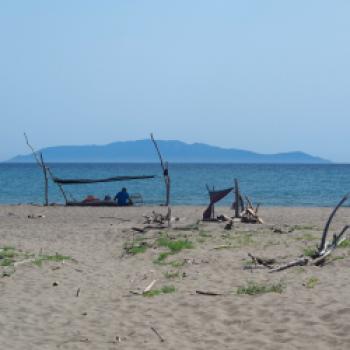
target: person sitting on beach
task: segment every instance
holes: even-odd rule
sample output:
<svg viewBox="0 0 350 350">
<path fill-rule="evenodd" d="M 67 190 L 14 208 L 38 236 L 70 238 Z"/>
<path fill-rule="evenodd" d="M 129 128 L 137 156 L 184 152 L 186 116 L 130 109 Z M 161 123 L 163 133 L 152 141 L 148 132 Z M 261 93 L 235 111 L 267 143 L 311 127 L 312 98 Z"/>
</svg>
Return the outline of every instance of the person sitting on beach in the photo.
<svg viewBox="0 0 350 350">
<path fill-rule="evenodd" d="M 126 188 L 125 187 L 121 189 L 123 190 L 119 192 L 118 192 L 114 198 L 115 202 L 117 199 L 117 204 L 121 206 L 124 206 L 129 205 L 129 195 Z"/>
</svg>

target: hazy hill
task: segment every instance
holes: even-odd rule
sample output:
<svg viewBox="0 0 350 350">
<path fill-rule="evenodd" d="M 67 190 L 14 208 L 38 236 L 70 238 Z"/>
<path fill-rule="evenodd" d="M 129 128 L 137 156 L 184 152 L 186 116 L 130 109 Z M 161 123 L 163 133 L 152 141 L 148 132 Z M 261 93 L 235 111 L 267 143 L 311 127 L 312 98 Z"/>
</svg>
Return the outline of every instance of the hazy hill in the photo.
<svg viewBox="0 0 350 350">
<path fill-rule="evenodd" d="M 199 143 L 189 144 L 179 141 L 167 141 L 163 140 L 157 142 L 165 159 L 170 162 L 225 163 L 330 163 L 327 160 L 298 151 L 294 152 L 271 154 L 263 154 L 237 149 L 228 149 Z M 138 140 L 136 141 L 116 142 L 105 145 L 60 146 L 44 148 L 40 150 L 43 154 L 44 158 L 47 162 L 156 162 L 158 159 L 153 145 L 150 140 Z M 21 163 L 34 161 L 32 155 L 19 155 L 9 160 L 9 162 L 14 162 Z"/>
</svg>

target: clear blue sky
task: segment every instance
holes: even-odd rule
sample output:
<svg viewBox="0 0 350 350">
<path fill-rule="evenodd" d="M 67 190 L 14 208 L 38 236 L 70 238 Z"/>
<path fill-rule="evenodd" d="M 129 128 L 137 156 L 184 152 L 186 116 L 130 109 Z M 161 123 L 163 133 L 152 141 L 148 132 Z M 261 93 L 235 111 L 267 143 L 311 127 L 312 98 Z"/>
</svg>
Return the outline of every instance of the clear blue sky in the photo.
<svg viewBox="0 0 350 350">
<path fill-rule="evenodd" d="M 62 0 L 58 1 L 36 0 L 1 0 L 0 5 L 0 161 L 19 153 L 28 153 L 22 134 L 25 130 L 36 148 L 66 144 L 103 144 L 115 141 L 147 138 L 151 130 L 160 139 L 177 139 L 189 142 L 202 142 L 227 147 L 246 149 L 266 153 L 300 150 L 336 161 L 350 162 L 350 0 L 229 0 L 225 1 L 185 0 L 168 1 L 138 0 Z"/>
</svg>

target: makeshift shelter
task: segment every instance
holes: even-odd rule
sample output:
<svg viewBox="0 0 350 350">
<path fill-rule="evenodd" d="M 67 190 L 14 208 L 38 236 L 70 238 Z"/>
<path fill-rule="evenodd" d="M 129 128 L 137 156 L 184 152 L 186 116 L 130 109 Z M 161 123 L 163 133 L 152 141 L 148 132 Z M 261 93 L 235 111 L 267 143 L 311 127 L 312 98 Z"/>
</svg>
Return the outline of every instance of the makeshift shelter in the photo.
<svg viewBox="0 0 350 350">
<path fill-rule="evenodd" d="M 215 220 L 214 205 L 216 203 L 222 199 L 230 193 L 233 189 L 233 187 L 221 190 L 210 190 L 208 186 L 207 187 L 209 194 L 210 202 L 208 208 L 204 211 L 203 216 L 203 221 L 208 221 Z"/>
<path fill-rule="evenodd" d="M 124 181 L 137 180 L 150 179 L 155 178 L 155 175 L 128 176 L 118 176 L 106 178 L 96 179 L 63 179 L 55 177 L 49 170 L 52 179 L 54 183 L 58 185 L 65 200 L 67 206 L 119 206 L 116 202 L 110 199 L 103 199 L 103 200 L 90 196 L 81 201 L 73 200 L 69 201 L 62 185 L 76 185 L 97 183 L 112 182 Z M 140 194 L 136 196 L 140 199 Z"/>
</svg>

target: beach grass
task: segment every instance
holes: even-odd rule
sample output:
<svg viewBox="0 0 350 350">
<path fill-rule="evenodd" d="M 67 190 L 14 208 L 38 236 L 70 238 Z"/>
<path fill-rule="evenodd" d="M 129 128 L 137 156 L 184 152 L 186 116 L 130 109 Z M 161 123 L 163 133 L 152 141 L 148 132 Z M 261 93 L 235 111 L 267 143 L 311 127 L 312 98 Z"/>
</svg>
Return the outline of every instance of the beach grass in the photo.
<svg viewBox="0 0 350 350">
<path fill-rule="evenodd" d="M 272 284 L 256 283 L 258 282 L 249 281 L 247 285 L 245 286 L 241 286 L 237 288 L 237 294 L 240 295 L 256 295 L 268 293 L 282 293 L 285 288 L 285 287 L 281 282 Z"/>
<path fill-rule="evenodd" d="M 57 253 L 54 255 L 41 255 L 37 256 L 33 262 L 34 265 L 41 267 L 43 262 L 45 261 L 54 262 L 62 262 L 66 260 L 72 260 L 72 257 L 68 256 L 65 256 Z"/>
<path fill-rule="evenodd" d="M 316 255 L 317 249 L 314 247 L 306 247 L 303 251 L 304 256 L 310 257 L 314 257 Z"/>
<path fill-rule="evenodd" d="M 143 293 L 143 296 L 148 297 L 152 297 L 157 296 L 163 294 L 167 294 L 174 293 L 176 290 L 174 286 L 172 285 L 166 285 L 159 289 L 156 289 L 148 291 Z"/>
<path fill-rule="evenodd" d="M 337 246 L 341 248 L 346 248 L 350 247 L 350 239 L 349 240 L 348 238 L 344 240 Z"/>
<path fill-rule="evenodd" d="M 169 249 L 172 253 L 176 253 L 184 249 L 191 249 L 194 247 L 192 242 L 187 240 L 172 240 L 165 236 L 161 237 L 157 240 L 158 247 L 165 247 Z"/>
<path fill-rule="evenodd" d="M 179 278 L 180 276 L 180 272 L 178 271 L 166 271 L 164 274 L 165 278 L 170 279 Z"/>
<path fill-rule="evenodd" d="M 319 283 L 319 279 L 317 277 L 311 276 L 313 277 L 308 278 L 305 284 L 305 287 L 311 289 L 312 289 Z"/>
<path fill-rule="evenodd" d="M 194 247 L 193 243 L 190 241 L 186 239 L 187 240 L 173 240 L 168 238 L 167 236 L 163 235 L 162 237 L 158 238 L 156 242 L 159 248 L 160 247 L 164 247 L 169 249 L 169 251 L 165 252 L 161 252 L 158 256 L 154 261 L 155 264 L 167 264 L 165 261 L 168 256 L 176 254 L 185 249 L 193 249 Z"/>
</svg>

